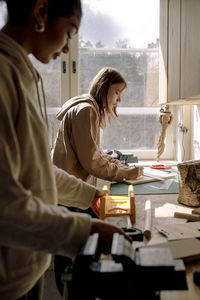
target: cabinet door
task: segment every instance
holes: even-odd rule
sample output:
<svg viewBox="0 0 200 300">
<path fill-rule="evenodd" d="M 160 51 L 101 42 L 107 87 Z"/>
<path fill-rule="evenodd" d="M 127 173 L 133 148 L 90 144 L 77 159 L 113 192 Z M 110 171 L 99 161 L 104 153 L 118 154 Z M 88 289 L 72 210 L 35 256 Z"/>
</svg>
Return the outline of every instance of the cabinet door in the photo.
<svg viewBox="0 0 200 300">
<path fill-rule="evenodd" d="M 200 42 L 200 0 L 160 0 L 160 66 L 159 95 L 160 103 L 181 104 L 200 104 L 200 48 L 199 50 Z"/>
<path fill-rule="evenodd" d="M 181 13 L 181 71 L 181 79 L 180 84 L 181 98 L 189 97 L 200 94 L 200 0 L 182 0 Z"/>
</svg>

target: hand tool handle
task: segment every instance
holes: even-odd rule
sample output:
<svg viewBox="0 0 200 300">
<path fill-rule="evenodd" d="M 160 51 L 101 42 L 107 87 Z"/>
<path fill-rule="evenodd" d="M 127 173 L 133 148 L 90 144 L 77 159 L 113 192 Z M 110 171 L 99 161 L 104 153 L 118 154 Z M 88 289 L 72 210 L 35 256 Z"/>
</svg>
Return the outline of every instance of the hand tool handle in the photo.
<svg viewBox="0 0 200 300">
<path fill-rule="evenodd" d="M 199 215 L 184 213 L 179 212 L 175 212 L 174 215 L 174 217 L 179 218 L 188 219 L 186 220 L 193 221 L 200 221 L 200 217 Z"/>
</svg>

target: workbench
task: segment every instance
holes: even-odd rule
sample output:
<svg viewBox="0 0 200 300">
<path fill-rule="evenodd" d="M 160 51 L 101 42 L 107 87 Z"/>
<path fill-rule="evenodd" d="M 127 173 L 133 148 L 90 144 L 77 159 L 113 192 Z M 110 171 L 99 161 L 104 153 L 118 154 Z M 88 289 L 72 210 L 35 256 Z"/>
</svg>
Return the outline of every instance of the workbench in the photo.
<svg viewBox="0 0 200 300">
<path fill-rule="evenodd" d="M 134 226 L 143 229 L 144 223 L 144 207 L 146 199 L 150 199 L 152 203 L 152 238 L 148 241 L 146 241 L 146 244 L 149 245 L 157 244 L 166 241 L 166 237 L 164 236 L 156 230 L 155 225 L 169 222 L 178 221 L 171 218 L 155 218 L 155 209 L 161 206 L 167 202 L 168 203 L 176 204 L 181 205 L 177 203 L 178 194 L 161 194 L 157 195 L 148 195 L 148 197 L 145 195 L 135 195 L 136 207 L 136 222 Z M 165 291 L 161 292 L 161 300 L 170 300 L 174 299 L 179 300 L 195 300 L 200 299 L 200 287 L 194 284 L 193 279 L 193 271 L 196 269 L 200 269 L 200 262 L 196 261 L 185 264 L 186 268 L 186 272 L 188 287 L 189 289 L 186 291 Z M 184 222 L 181 219 L 180 222 Z"/>
<path fill-rule="evenodd" d="M 135 242 L 135 247 L 146 246 L 162 243 L 167 241 L 167 238 L 159 232 L 155 227 L 155 225 L 159 224 L 164 224 L 176 222 L 182 223 L 187 222 L 183 219 L 178 220 L 171 217 L 167 218 L 159 217 L 155 217 L 155 210 L 167 203 L 178 205 L 182 205 L 177 202 L 178 194 L 161 194 L 141 195 L 135 194 L 136 217 L 136 221 L 133 226 L 139 229 L 144 230 L 144 215 L 145 203 L 147 199 L 151 200 L 152 206 L 152 236 L 150 240 L 146 240 L 146 239 L 142 242 Z M 200 268 L 200 261 L 194 261 L 185 263 L 186 269 L 186 273 L 188 286 L 188 290 L 184 291 L 161 291 L 161 300 L 200 300 L 200 287 L 193 283 L 193 271 Z M 126 226 L 126 219 L 120 218 L 108 218 L 106 221 L 119 226 L 122 227 Z M 104 181 L 103 184 L 110 184 Z"/>
</svg>

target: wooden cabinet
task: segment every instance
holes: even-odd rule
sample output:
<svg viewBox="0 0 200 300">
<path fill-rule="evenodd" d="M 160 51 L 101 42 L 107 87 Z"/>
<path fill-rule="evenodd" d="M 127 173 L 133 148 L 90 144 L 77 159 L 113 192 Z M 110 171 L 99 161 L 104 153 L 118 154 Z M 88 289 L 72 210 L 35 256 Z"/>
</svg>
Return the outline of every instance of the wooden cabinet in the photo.
<svg viewBox="0 0 200 300">
<path fill-rule="evenodd" d="M 159 80 L 159 102 L 162 104 L 166 103 L 171 104 L 200 104 L 200 0 L 160 0 L 160 57 Z"/>
</svg>

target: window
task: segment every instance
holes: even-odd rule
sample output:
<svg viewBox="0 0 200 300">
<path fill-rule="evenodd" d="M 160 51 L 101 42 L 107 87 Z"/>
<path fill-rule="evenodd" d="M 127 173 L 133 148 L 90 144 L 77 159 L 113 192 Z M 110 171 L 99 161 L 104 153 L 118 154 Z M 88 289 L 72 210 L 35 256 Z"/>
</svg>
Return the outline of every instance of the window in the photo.
<svg viewBox="0 0 200 300">
<path fill-rule="evenodd" d="M 141 159 L 156 159 L 157 149 L 157 145 L 160 133 L 161 127 L 158 121 L 160 108 L 158 101 L 159 57 L 159 0 L 95 0 L 91 1 L 87 0 L 82 0 L 83 10 L 83 17 L 78 37 L 71 40 L 70 53 L 46 65 L 40 63 L 32 57 L 30 57 L 33 63 L 40 73 L 44 81 L 44 86 L 46 94 L 49 121 L 50 137 L 50 144 L 52 145 L 57 131 L 58 125 L 55 115 L 60 106 L 69 98 L 78 94 L 87 92 L 91 80 L 96 73 L 104 66 L 111 66 L 117 68 L 125 78 L 128 84 L 128 88 L 122 97 L 122 102 L 118 109 L 119 118 L 113 121 L 106 129 L 103 133 L 101 142 L 103 149 L 117 149 L 123 151 L 132 152 Z M 162 156 L 163 159 L 174 159 L 174 147 L 174 129 L 171 125 L 167 130 L 167 136 L 165 152 Z M 1 11 L 5 16 L 5 6 L 1 5 Z"/>
<path fill-rule="evenodd" d="M 122 73 L 128 84 L 128 88 L 122 97 L 122 101 L 118 109 L 119 118 L 113 121 L 110 126 L 108 125 L 102 136 L 101 144 L 104 149 L 117 149 L 123 151 L 133 152 L 141 158 L 156 158 L 158 140 L 160 135 L 161 127 L 158 121 L 160 109 L 158 99 L 159 63 L 159 0 L 126 0 L 122 1 L 110 0 L 97 0 L 93 1 L 83 0 L 83 18 L 79 33 L 79 89 L 78 93 L 84 93 L 88 91 L 89 84 L 91 80 L 102 67 L 109 66 L 116 68 Z"/>
<path fill-rule="evenodd" d="M 0 29 L 3 27 L 6 21 L 7 15 L 7 11 L 6 4 L 4 2 L 0 2 Z"/>
</svg>

